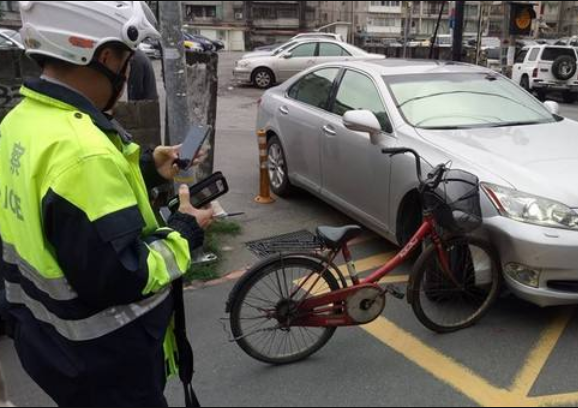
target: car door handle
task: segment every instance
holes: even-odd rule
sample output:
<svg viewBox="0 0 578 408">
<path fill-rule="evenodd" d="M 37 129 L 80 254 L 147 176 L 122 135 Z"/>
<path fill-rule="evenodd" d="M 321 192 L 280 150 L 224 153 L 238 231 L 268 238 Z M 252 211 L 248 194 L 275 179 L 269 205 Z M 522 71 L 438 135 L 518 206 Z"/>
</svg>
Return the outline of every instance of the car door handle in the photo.
<svg viewBox="0 0 578 408">
<path fill-rule="evenodd" d="M 337 133 L 332 126 L 328 125 L 327 125 L 323 127 L 323 131 L 327 134 L 331 136 L 336 136 L 337 134 Z"/>
<path fill-rule="evenodd" d="M 282 114 L 287 115 L 289 114 L 289 110 L 286 106 L 283 106 L 279 107 L 279 110 Z"/>
</svg>

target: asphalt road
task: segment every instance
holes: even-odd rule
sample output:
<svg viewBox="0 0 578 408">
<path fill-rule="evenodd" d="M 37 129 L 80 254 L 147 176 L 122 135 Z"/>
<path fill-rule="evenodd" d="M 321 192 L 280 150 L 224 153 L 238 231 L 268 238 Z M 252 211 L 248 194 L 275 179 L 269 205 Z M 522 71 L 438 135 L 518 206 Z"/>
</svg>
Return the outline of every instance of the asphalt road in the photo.
<svg viewBox="0 0 578 408">
<path fill-rule="evenodd" d="M 578 405 L 578 347 L 578 321 L 575 317 L 575 308 L 541 309 L 509 297 L 501 299 L 486 319 L 470 330 L 447 336 L 434 335 L 419 325 L 406 302 L 390 299 L 382 319 L 366 327 L 339 330 L 333 340 L 318 354 L 304 363 L 285 367 L 271 367 L 255 362 L 228 340 L 227 323 L 223 324 L 225 302 L 233 283 L 228 283 L 190 292 L 186 296 L 190 333 L 197 355 L 197 373 L 195 384 L 203 405 L 210 406 L 555 406 Z M 228 175 L 232 192 L 222 201 L 229 211 L 243 210 L 248 214 L 239 220 L 244 228 L 243 236 L 224 243 L 229 250 L 224 265 L 224 271 L 238 270 L 256 261 L 243 247 L 243 242 L 304 228 L 312 230 L 319 224 L 340 225 L 351 220 L 305 193 L 269 206 L 254 205 L 253 199 L 257 191 L 257 148 L 254 133 L 257 100 L 262 92 L 248 87 L 231 87 L 230 77 L 235 55 L 222 56 L 218 128 L 217 167 Z M 50 399 L 33 384 L 20 367 L 10 341 L 3 338 L 0 342 L 0 361 L 6 374 L 11 400 L 19 406 L 52 406 Z M 368 233 L 365 240 L 354 247 L 354 255 L 362 269 L 371 270 L 391 255 L 392 245 Z M 182 406 L 182 392 L 177 382 L 172 381 L 166 390 L 171 405 Z M 578 105 L 561 107 L 565 116 L 578 120 Z M 402 288 L 407 268 L 399 271 Z"/>
</svg>

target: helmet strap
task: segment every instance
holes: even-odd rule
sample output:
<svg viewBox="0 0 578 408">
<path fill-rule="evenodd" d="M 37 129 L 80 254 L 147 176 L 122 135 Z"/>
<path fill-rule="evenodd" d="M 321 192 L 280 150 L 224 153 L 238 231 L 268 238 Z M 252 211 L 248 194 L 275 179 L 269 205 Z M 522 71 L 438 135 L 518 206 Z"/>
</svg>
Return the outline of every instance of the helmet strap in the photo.
<svg viewBox="0 0 578 408">
<path fill-rule="evenodd" d="M 104 112 L 111 110 L 117 102 L 123 91 L 125 85 L 128 79 L 127 76 L 127 72 L 129 64 L 134 54 L 131 50 L 131 54 L 120 71 L 118 73 L 111 70 L 110 68 L 98 61 L 94 60 L 90 62 L 89 67 L 105 76 L 110 82 L 113 92 L 103 111 Z"/>
</svg>

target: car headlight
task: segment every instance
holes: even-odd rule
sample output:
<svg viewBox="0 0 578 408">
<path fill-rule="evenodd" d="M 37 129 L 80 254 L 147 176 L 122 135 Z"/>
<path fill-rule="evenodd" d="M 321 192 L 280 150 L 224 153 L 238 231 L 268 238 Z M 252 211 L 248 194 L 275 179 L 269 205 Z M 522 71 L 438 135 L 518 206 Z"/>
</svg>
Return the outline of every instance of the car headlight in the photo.
<svg viewBox="0 0 578 408">
<path fill-rule="evenodd" d="M 491 184 L 483 183 L 482 186 L 501 215 L 522 222 L 552 228 L 578 230 L 578 213 L 564 204 L 548 199 L 535 196 L 508 188 Z"/>
<path fill-rule="evenodd" d="M 241 60 L 236 63 L 237 65 L 237 67 L 244 68 L 246 68 L 250 66 L 250 62 L 249 61 L 245 61 Z"/>
</svg>

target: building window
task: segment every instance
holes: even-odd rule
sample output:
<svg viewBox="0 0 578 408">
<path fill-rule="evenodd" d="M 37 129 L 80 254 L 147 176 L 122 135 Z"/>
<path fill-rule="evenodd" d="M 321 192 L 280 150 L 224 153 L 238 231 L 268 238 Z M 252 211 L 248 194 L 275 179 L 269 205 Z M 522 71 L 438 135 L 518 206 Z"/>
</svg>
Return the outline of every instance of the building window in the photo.
<svg viewBox="0 0 578 408">
<path fill-rule="evenodd" d="M 427 15 L 428 14 L 440 15 L 439 14 L 442 8 L 442 6 L 444 2 L 437 1 L 435 2 L 427 2 L 426 11 Z M 446 6 L 446 10 L 448 9 Z"/>
<path fill-rule="evenodd" d="M 288 19 L 297 19 L 298 17 L 297 8 L 280 8 L 276 5 L 277 6 L 258 6 L 253 9 L 253 15 L 254 19 L 259 20 L 265 20 Z"/>
<path fill-rule="evenodd" d="M 398 19 L 390 17 L 371 17 L 369 18 L 368 19 L 368 25 L 372 26 L 385 27 L 401 27 L 401 19 Z"/>
<path fill-rule="evenodd" d="M 215 19 L 217 16 L 217 10 L 216 6 L 205 6 L 189 5 L 185 5 L 185 17 L 187 20 L 204 19 Z"/>
<path fill-rule="evenodd" d="M 14 12 L 18 10 L 18 5 L 16 1 L 0 1 L 0 11 L 9 12 Z"/>
<path fill-rule="evenodd" d="M 378 7 L 401 7 L 401 1 L 371 1 L 371 6 Z"/>
</svg>

